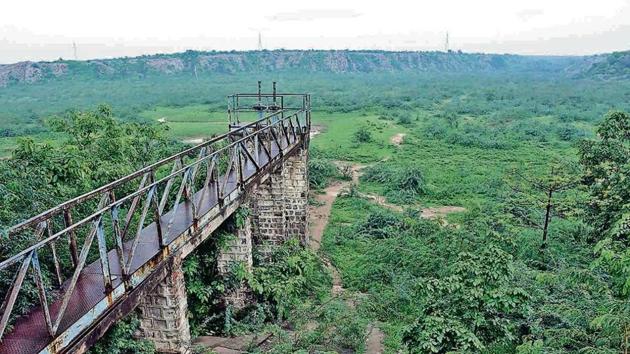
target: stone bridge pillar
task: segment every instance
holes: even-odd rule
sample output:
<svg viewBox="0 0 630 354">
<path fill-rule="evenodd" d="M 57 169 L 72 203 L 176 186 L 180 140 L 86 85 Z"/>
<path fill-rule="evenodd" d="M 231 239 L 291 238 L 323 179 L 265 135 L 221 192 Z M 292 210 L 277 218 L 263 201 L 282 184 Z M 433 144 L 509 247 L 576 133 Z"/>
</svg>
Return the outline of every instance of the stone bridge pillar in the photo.
<svg viewBox="0 0 630 354">
<path fill-rule="evenodd" d="M 261 184 L 257 189 L 252 200 L 254 242 L 259 245 L 263 245 L 262 253 L 268 253 L 276 246 L 280 245 L 290 238 L 297 237 L 304 245 L 308 245 L 307 220 L 308 182 L 307 162 L 308 158 L 308 149 L 300 148 L 295 154 L 287 158 L 282 165 L 272 172 L 268 180 Z"/>
<path fill-rule="evenodd" d="M 165 279 L 156 287 L 152 293 L 142 299 L 137 308 L 140 315 L 140 327 L 138 337 L 152 341 L 158 353 L 190 353 L 190 343 L 191 339 L 187 314 L 187 303 L 185 283 L 182 267 L 182 258 L 178 255 L 174 260 Z"/>
<path fill-rule="evenodd" d="M 295 155 L 288 158 L 284 164 L 282 173 L 283 178 L 285 222 L 286 228 L 285 232 L 288 237 L 298 237 L 303 245 L 307 246 L 309 243 L 307 219 L 308 195 L 308 150 L 305 148 L 300 148 Z"/>
<path fill-rule="evenodd" d="M 251 272 L 253 267 L 252 246 L 252 223 L 251 210 L 245 209 L 245 213 L 233 216 L 230 227 L 233 236 L 222 249 L 218 255 L 217 264 L 219 273 L 222 275 L 228 274 L 235 263 L 241 263 L 247 272 Z M 249 300 L 248 297 L 249 293 L 245 284 L 241 284 L 239 287 L 231 291 L 225 298 L 226 303 L 238 309 L 244 308 Z"/>
<path fill-rule="evenodd" d="M 233 213 L 230 229 L 234 236 L 218 255 L 217 264 L 219 273 L 227 274 L 234 262 L 242 262 L 248 271 L 252 270 L 253 262 L 252 251 L 253 243 L 259 246 L 262 254 L 267 254 L 290 238 L 297 237 L 304 245 L 308 244 L 307 223 L 308 179 L 307 165 L 308 151 L 301 148 L 285 160 L 283 164 L 276 169 L 265 182 L 253 188 L 242 204 L 249 212 L 237 216 Z M 181 256 L 175 256 L 164 280 L 148 295 L 143 298 L 137 308 L 140 315 L 140 327 L 138 337 L 152 340 L 158 353 L 190 353 L 190 331 L 187 316 L 187 304 L 185 284 Z M 224 301 L 240 310 L 248 303 L 249 292 L 244 283 L 227 295 Z"/>
</svg>

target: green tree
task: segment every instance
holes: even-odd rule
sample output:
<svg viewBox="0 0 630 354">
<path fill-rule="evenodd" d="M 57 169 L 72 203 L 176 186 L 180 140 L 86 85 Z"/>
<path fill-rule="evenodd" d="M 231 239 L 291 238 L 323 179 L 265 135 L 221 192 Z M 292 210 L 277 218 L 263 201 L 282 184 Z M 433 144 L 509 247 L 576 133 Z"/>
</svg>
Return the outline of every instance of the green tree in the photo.
<svg viewBox="0 0 630 354">
<path fill-rule="evenodd" d="M 372 136 L 370 131 L 367 127 L 363 126 L 362 126 L 354 133 L 353 138 L 356 143 L 366 143 L 371 141 L 372 140 Z"/>
<path fill-rule="evenodd" d="M 178 145 L 169 145 L 160 126 L 118 122 L 113 116 L 109 106 L 101 105 L 94 110 L 86 111 L 73 111 L 62 117 L 52 118 L 49 122 L 52 128 L 64 136 L 56 144 L 37 143 L 31 139 L 21 139 L 11 158 L 0 162 L 0 236 L 0 259 L 6 259 L 37 241 L 35 234 L 26 232 L 7 238 L 6 231 L 9 227 L 38 213 L 55 206 L 64 201 L 94 189 L 136 170 L 144 165 L 172 152 Z M 21 294 L 18 299 L 12 315 L 14 317 L 25 312 L 37 299 L 37 292 L 33 283 L 25 282 Z M 4 298 L 6 292 L 14 277 L 6 270 L 0 273 L 0 297 Z M 52 262 L 42 262 L 44 278 L 47 282 L 53 279 Z M 70 264 L 69 253 L 59 246 L 60 260 L 61 264 Z M 84 210 L 78 210 L 77 219 Z"/>
<path fill-rule="evenodd" d="M 574 163 L 567 161 L 553 161 L 545 174 L 534 173 L 529 170 L 525 172 L 515 168 L 511 173 L 509 181 L 512 195 L 508 202 L 511 211 L 521 211 L 514 214 L 526 224 L 541 229 L 542 235 L 541 248 L 547 248 L 549 227 L 554 215 L 563 215 L 571 212 L 572 199 L 567 196 L 564 192 L 577 185 L 579 176 L 577 167 Z"/>
<path fill-rule="evenodd" d="M 630 132 L 630 115 L 624 112 L 610 112 L 597 129 L 599 139 L 582 142 L 579 147 L 580 161 L 584 167 L 583 183 L 588 187 L 590 198 L 588 205 L 588 218 L 590 223 L 595 226 L 596 236 L 592 237 L 599 241 L 594 250 L 598 257 L 594 265 L 603 268 L 610 274 L 619 298 L 613 300 L 608 313 L 595 319 L 593 325 L 614 337 L 619 338 L 623 352 L 627 354 L 630 347 L 630 329 L 628 301 L 630 297 Z"/>
<path fill-rule="evenodd" d="M 579 147 L 580 162 L 584 168 L 583 184 L 589 188 L 590 198 L 588 208 L 589 220 L 595 228 L 596 234 L 610 236 L 618 240 L 623 240 L 627 242 L 630 235 L 630 114 L 623 112 L 610 112 L 596 131 L 600 139 L 583 141 Z"/>
<path fill-rule="evenodd" d="M 514 273 L 512 256 L 495 245 L 491 244 L 476 253 L 463 252 L 459 254 L 450 275 L 441 279 L 429 279 L 420 286 L 427 299 L 424 313 L 403 334 L 403 340 L 412 353 L 446 353 L 455 351 L 470 352 L 480 352 L 485 348 L 484 343 L 492 343 L 496 341 L 518 341 L 517 333 L 518 319 L 524 319 L 528 309 L 529 295 L 522 289 L 514 287 L 512 281 Z"/>
</svg>

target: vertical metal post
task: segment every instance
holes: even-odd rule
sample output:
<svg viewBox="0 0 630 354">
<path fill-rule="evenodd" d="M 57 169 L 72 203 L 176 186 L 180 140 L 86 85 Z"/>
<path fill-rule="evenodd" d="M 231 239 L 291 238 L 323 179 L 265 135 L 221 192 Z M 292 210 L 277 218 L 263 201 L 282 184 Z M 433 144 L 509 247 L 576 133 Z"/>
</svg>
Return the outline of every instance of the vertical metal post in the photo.
<svg viewBox="0 0 630 354">
<path fill-rule="evenodd" d="M 232 99 L 235 101 L 235 105 L 234 105 L 236 112 L 236 120 L 237 124 L 240 124 L 239 107 L 240 102 L 239 100 L 239 96 L 237 95 Z"/>
<path fill-rule="evenodd" d="M 71 230 L 69 233 L 69 241 L 70 253 L 73 265 L 76 269 L 78 262 L 78 248 L 77 244 L 75 231 Z M 65 228 L 70 227 L 73 223 L 72 216 L 69 208 L 63 211 L 64 216 Z"/>
<path fill-rule="evenodd" d="M 232 109 L 233 111 L 233 97 L 228 96 L 227 98 L 228 112 L 227 110 L 228 118 L 228 122 L 230 126 L 233 124 Z"/>
<path fill-rule="evenodd" d="M 161 219 L 162 215 L 158 199 L 159 190 L 157 183 L 151 188 L 155 188 L 154 194 L 150 202 L 154 205 L 154 216 L 157 234 L 160 248 L 166 247 L 166 244 L 164 238 L 162 227 Z M 155 171 L 151 169 L 150 176 L 150 184 L 154 184 L 156 180 Z"/>
<path fill-rule="evenodd" d="M 276 83 L 274 80 L 272 84 L 273 90 L 273 102 L 275 107 L 276 101 L 276 93 L 277 95 L 276 87 Z"/>
<path fill-rule="evenodd" d="M 262 83 L 259 79 L 258 84 L 258 108 L 259 106 L 258 115 L 258 120 L 262 119 L 264 115 L 263 108 L 262 110 L 262 105 L 261 86 Z"/>
</svg>

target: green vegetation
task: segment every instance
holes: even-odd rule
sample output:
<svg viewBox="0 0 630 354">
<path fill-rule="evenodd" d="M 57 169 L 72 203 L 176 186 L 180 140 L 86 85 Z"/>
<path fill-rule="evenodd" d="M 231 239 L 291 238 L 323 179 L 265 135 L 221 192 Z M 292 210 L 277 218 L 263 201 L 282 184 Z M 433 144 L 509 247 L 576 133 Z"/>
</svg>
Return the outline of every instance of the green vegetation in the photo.
<svg viewBox="0 0 630 354">
<path fill-rule="evenodd" d="M 132 313 L 131 315 L 115 324 L 88 352 L 92 354 L 123 354 L 128 353 L 147 354 L 151 354 L 155 353 L 155 349 L 153 343 L 147 340 L 140 340 L 133 337 L 134 333 L 140 327 L 140 322 L 136 314 Z"/>
<path fill-rule="evenodd" d="M 465 129 L 460 125 L 446 125 L 445 134 L 427 137 L 426 123 L 421 120 L 413 126 L 406 124 L 398 129 L 409 132 L 406 140 L 390 158 L 365 169 L 359 190 L 384 195 L 392 202 L 406 205 L 409 209 L 402 214 L 384 209 L 371 201 L 352 194 L 337 199 L 324 240 L 324 249 L 341 273 L 345 287 L 364 295 L 359 312 L 372 321 L 379 321 L 388 338 L 385 343 L 391 353 L 406 348 L 411 352 L 481 351 L 486 352 L 576 352 L 613 353 L 624 347 L 628 332 L 627 268 L 627 229 L 624 209 L 629 200 L 623 174 L 627 166 L 627 125 L 630 119 L 625 113 L 611 113 L 597 130 L 602 141 L 580 143 L 579 156 L 587 174 L 573 167 L 579 152 L 557 135 L 532 144 L 529 135 L 518 135 L 507 140 L 511 148 L 469 145 L 448 137 Z M 419 219 L 419 205 L 460 205 L 469 209 L 465 214 L 448 216 L 449 226 Z M 423 191 L 401 199 L 398 194 L 405 190 L 406 170 L 419 171 L 411 186 L 424 186 Z M 579 178 L 591 189 L 590 198 L 581 191 Z M 612 235 L 595 245 L 593 236 Z M 359 152 L 351 161 L 364 161 Z M 418 112 L 418 117 L 428 116 L 427 112 Z M 326 128 L 334 130 L 334 123 Z"/>
<path fill-rule="evenodd" d="M 319 157 L 337 160 L 352 160 L 364 162 L 371 162 L 378 161 L 390 155 L 396 151 L 389 141 L 392 135 L 402 130 L 392 122 L 379 119 L 375 114 L 363 113 L 341 113 L 334 114 L 319 112 L 313 115 L 314 124 L 325 126 L 325 133 L 314 138 L 312 143 L 316 150 Z M 368 141 L 356 141 L 355 136 L 357 131 L 365 131 L 369 136 Z"/>
<path fill-rule="evenodd" d="M 169 136 L 189 142 L 199 139 L 206 139 L 218 134 L 227 132 L 227 120 L 225 112 L 215 112 L 211 111 L 211 107 L 206 105 L 192 105 L 194 106 L 176 107 L 156 107 L 152 109 L 140 112 L 139 117 L 157 122 L 166 125 L 168 129 Z"/>
<path fill-rule="evenodd" d="M 0 162 L 0 258 L 5 259 L 37 241 L 35 234 L 21 233 L 18 238 L 8 239 L 5 232 L 7 228 L 40 212 L 55 206 L 68 199 L 87 192 L 129 173 L 179 148 L 176 144 L 168 144 L 162 130 L 158 126 L 132 123 L 122 123 L 114 118 L 108 106 L 99 106 L 95 109 L 81 112 L 73 111 L 49 121 L 50 129 L 57 133 L 58 139 L 54 144 L 38 143 L 28 138 L 21 139 L 11 158 Z M 146 342 L 133 340 L 131 335 L 137 327 L 137 321 L 131 318 L 116 325 L 104 339 L 102 343 L 94 348 L 95 353 L 153 352 L 152 345 Z M 37 291 L 33 282 L 25 282 L 13 312 L 11 320 L 28 311 L 33 303 L 37 303 Z M 55 278 L 51 252 L 46 250 L 39 253 L 44 281 L 51 288 Z M 4 297 L 14 277 L 10 269 L 0 272 L 0 296 Z M 58 256 L 66 277 L 72 269 L 68 247 L 60 249 Z M 96 252 L 92 252 L 89 262 L 94 260 Z M 79 243 L 86 235 L 79 234 Z"/>
<path fill-rule="evenodd" d="M 512 56 L 495 57 L 490 69 L 461 64 L 466 70 L 418 72 L 407 68 L 392 70 L 307 71 L 303 69 L 232 71 L 228 62 L 222 71 L 191 76 L 195 66 L 184 65 L 182 71 L 167 75 L 149 71 L 137 76 L 121 74 L 126 60 L 110 61 L 117 74 L 101 78 L 77 63 L 74 79 L 44 80 L 32 85 L 12 84 L 0 91 L 0 155 L 12 149 L 11 159 L 0 161 L 0 228 L 5 228 L 58 202 L 105 183 L 183 146 L 176 141 L 205 138 L 226 130 L 224 95 L 251 88 L 256 79 L 280 81 L 282 91 L 310 91 L 313 95 L 313 125 L 322 131 L 311 140 L 309 175 L 311 188 L 316 194 L 336 179 L 348 181 L 353 173 L 340 164 L 363 165 L 359 182 L 336 199 L 319 254 L 303 248 L 294 240 L 279 248 L 270 258 L 256 257 L 253 273 L 246 272 L 242 264 L 234 264 L 230 275 L 218 276 L 215 255 L 238 225 L 238 214 L 185 261 L 192 333 L 232 335 L 253 332 L 274 333 L 266 352 L 363 352 L 368 327 L 375 325 L 384 332 L 386 353 L 436 353 L 459 352 L 510 353 L 617 353 L 627 349 L 630 336 L 630 206 L 630 116 L 630 82 L 624 79 L 627 54 L 616 54 L 591 69 L 604 74 L 568 76 L 557 68 L 581 64 L 562 57 L 556 62 L 522 62 L 515 67 Z M 135 348 L 128 339 L 134 327 L 133 318 L 114 328 L 94 352 L 149 351 L 144 343 Z M 219 301 L 220 297 L 243 283 L 251 289 L 252 305 L 239 312 Z M 33 239 L 0 241 L 0 255 L 7 255 Z M 345 292 L 331 295 L 331 266 L 338 270 Z M 33 288 L 19 305 L 22 312 L 37 296 Z M 599 81 L 592 77 L 607 77 L 613 66 L 617 80 Z M 113 108 L 88 109 L 102 101 L 114 104 Z M 403 144 L 393 143 L 393 135 L 405 133 Z M 1 274 L 2 290 L 11 278 Z"/>
</svg>

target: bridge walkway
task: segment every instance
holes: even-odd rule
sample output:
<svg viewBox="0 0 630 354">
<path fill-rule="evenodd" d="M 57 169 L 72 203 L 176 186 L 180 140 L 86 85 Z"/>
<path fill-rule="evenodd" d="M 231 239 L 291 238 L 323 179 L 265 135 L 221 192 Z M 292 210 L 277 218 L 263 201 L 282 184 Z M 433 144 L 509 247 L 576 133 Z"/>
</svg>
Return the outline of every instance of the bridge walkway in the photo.
<svg viewBox="0 0 630 354">
<path fill-rule="evenodd" d="M 79 277 L 59 327 L 58 333 L 71 332 L 76 325 L 78 331 L 84 326 L 86 321 L 91 321 L 109 306 L 103 279 L 103 273 L 101 262 L 97 260 L 84 268 Z M 6 334 L 0 345 L 0 354 L 26 354 L 48 352 L 51 339 L 48 333 L 42 306 L 37 308 L 17 320 L 12 331 Z M 137 272 L 150 264 L 154 258 L 162 252 L 160 248 L 156 222 L 150 224 L 141 231 L 137 248 L 131 263 L 130 274 Z M 168 239 L 164 240 L 167 246 L 176 241 L 179 237 L 193 226 L 193 209 L 191 201 L 179 203 Z M 220 177 L 218 184 L 213 184 L 195 193 L 192 199 L 197 207 L 198 215 L 204 215 L 219 204 L 217 187 L 225 182 L 225 177 Z M 281 139 L 281 146 L 272 145 L 270 160 L 259 146 L 259 166 L 264 167 L 282 154 L 284 149 L 297 142 L 300 138 L 290 134 Z M 116 250 L 112 250 L 107 253 L 114 292 L 123 288 L 120 264 Z M 250 160 L 243 163 L 243 181 L 253 178 L 260 172 Z M 233 171 L 229 176 L 223 192 L 228 195 L 238 188 L 238 180 L 237 171 Z M 52 302 L 49 307 L 51 317 L 56 318 L 62 303 L 61 298 Z M 173 218 L 174 209 L 162 215 L 160 222 L 163 228 Z M 123 244 L 124 252 L 129 252 L 132 246 L 131 239 Z M 69 279 L 61 286 L 62 292 L 68 285 Z"/>
</svg>

